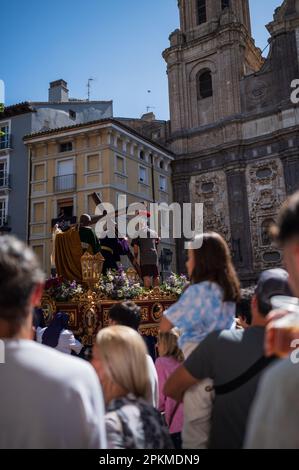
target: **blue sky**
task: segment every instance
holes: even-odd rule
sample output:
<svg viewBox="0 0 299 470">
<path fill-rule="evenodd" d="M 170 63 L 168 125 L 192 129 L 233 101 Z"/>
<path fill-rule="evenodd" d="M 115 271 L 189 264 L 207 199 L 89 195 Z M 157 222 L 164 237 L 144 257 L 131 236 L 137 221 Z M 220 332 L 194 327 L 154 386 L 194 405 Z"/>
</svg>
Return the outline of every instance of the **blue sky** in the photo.
<svg viewBox="0 0 299 470">
<path fill-rule="evenodd" d="M 21 2 L 17 0 L 11 0 L 2 7 L 1 36 L 6 40 L 2 41 L 0 68 L 0 79 L 4 79 L 6 86 L 6 105 L 28 100 L 35 101 L 47 101 L 48 85 L 50 81 L 62 78 L 68 82 L 71 97 L 84 98 L 88 95 L 86 86 L 88 78 L 93 78 L 91 99 L 114 100 L 114 116 L 139 117 L 145 112 L 147 106 L 152 106 L 157 118 L 168 119 L 168 94 L 166 66 L 160 54 L 168 45 L 168 36 L 179 24 L 177 0 L 28 0 Z M 281 4 L 283 0 L 250 0 L 253 35 L 258 46 L 263 49 L 267 44 L 268 34 L 264 26 L 272 19 L 275 8 Z"/>
</svg>

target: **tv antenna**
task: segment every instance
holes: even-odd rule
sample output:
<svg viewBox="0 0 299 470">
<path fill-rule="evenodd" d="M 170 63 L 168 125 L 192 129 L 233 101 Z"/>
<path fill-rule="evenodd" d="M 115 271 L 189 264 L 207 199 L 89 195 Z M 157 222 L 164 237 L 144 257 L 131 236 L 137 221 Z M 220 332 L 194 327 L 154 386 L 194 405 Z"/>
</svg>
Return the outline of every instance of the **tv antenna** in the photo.
<svg viewBox="0 0 299 470">
<path fill-rule="evenodd" d="M 93 78 L 89 78 L 87 83 L 88 97 L 88 101 L 90 101 L 91 91 L 91 82 L 95 80 Z"/>
<path fill-rule="evenodd" d="M 152 106 L 147 106 L 146 108 L 148 114 L 151 109 L 155 109 L 156 108 Z"/>
<path fill-rule="evenodd" d="M 152 106 L 147 106 L 146 108 L 148 114 L 151 109 L 155 109 L 156 108 Z M 148 95 L 152 94 L 151 93 L 151 90 L 147 90 Z"/>
</svg>

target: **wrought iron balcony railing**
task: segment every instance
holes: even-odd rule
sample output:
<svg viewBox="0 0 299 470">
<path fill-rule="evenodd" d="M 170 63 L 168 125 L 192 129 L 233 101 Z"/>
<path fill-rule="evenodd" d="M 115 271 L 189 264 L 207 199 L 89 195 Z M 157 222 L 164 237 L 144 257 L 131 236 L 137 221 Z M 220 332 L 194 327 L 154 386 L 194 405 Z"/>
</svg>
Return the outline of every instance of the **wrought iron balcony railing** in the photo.
<svg viewBox="0 0 299 470">
<path fill-rule="evenodd" d="M 54 192 L 67 192 L 74 191 L 76 188 L 76 174 L 68 174 L 70 175 L 66 175 L 54 177 L 53 181 L 54 185 Z"/>
<path fill-rule="evenodd" d="M 74 217 L 69 217 L 52 219 L 51 226 L 52 224 L 52 229 L 55 225 L 59 225 L 59 228 L 63 230 L 65 230 L 64 229 L 76 224 L 77 222 L 77 217 L 73 216 Z"/>
</svg>

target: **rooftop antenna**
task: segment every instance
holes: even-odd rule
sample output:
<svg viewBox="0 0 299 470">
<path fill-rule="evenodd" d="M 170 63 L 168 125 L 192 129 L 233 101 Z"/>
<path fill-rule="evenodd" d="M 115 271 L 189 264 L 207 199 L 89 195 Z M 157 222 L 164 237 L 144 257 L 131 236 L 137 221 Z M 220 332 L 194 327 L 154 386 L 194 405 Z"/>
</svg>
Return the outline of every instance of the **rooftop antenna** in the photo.
<svg viewBox="0 0 299 470">
<path fill-rule="evenodd" d="M 93 78 L 89 78 L 88 81 L 87 85 L 88 93 L 88 101 L 90 101 L 91 91 L 91 82 L 95 80 Z"/>
<path fill-rule="evenodd" d="M 156 108 L 152 106 L 147 106 L 146 108 L 148 114 L 150 110 L 150 109 L 154 109 Z M 151 94 L 151 90 L 147 90 L 147 93 L 150 94 Z"/>
<path fill-rule="evenodd" d="M 151 109 L 155 109 L 155 107 L 149 106 L 147 106 L 146 108 L 147 110 L 147 114 L 150 110 Z"/>
</svg>

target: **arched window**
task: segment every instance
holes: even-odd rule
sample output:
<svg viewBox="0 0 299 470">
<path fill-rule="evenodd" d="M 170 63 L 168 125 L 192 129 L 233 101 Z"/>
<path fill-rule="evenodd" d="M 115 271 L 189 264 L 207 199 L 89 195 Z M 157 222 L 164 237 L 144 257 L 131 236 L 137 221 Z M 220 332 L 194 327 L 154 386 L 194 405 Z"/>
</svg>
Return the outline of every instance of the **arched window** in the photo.
<svg viewBox="0 0 299 470">
<path fill-rule="evenodd" d="M 230 0 L 221 0 L 222 11 L 223 10 L 226 8 L 229 8 L 230 4 Z"/>
<path fill-rule="evenodd" d="M 271 245 L 271 242 L 270 229 L 275 223 L 273 219 L 267 219 L 265 220 L 264 220 L 261 226 L 261 233 L 262 245 L 267 246 Z"/>
<path fill-rule="evenodd" d="M 162 159 L 159 164 L 160 169 L 164 169 L 165 165 L 164 166 L 164 162 Z"/>
<path fill-rule="evenodd" d="M 142 160 L 145 160 L 145 155 L 144 151 L 141 150 L 139 154 L 139 158 Z"/>
<path fill-rule="evenodd" d="M 213 96 L 212 76 L 211 71 L 207 70 L 198 74 L 198 99 L 202 99 L 207 98 Z"/>
<path fill-rule="evenodd" d="M 206 23 L 207 19 L 206 0 L 197 0 L 197 15 L 198 25 L 205 23 Z"/>
</svg>

